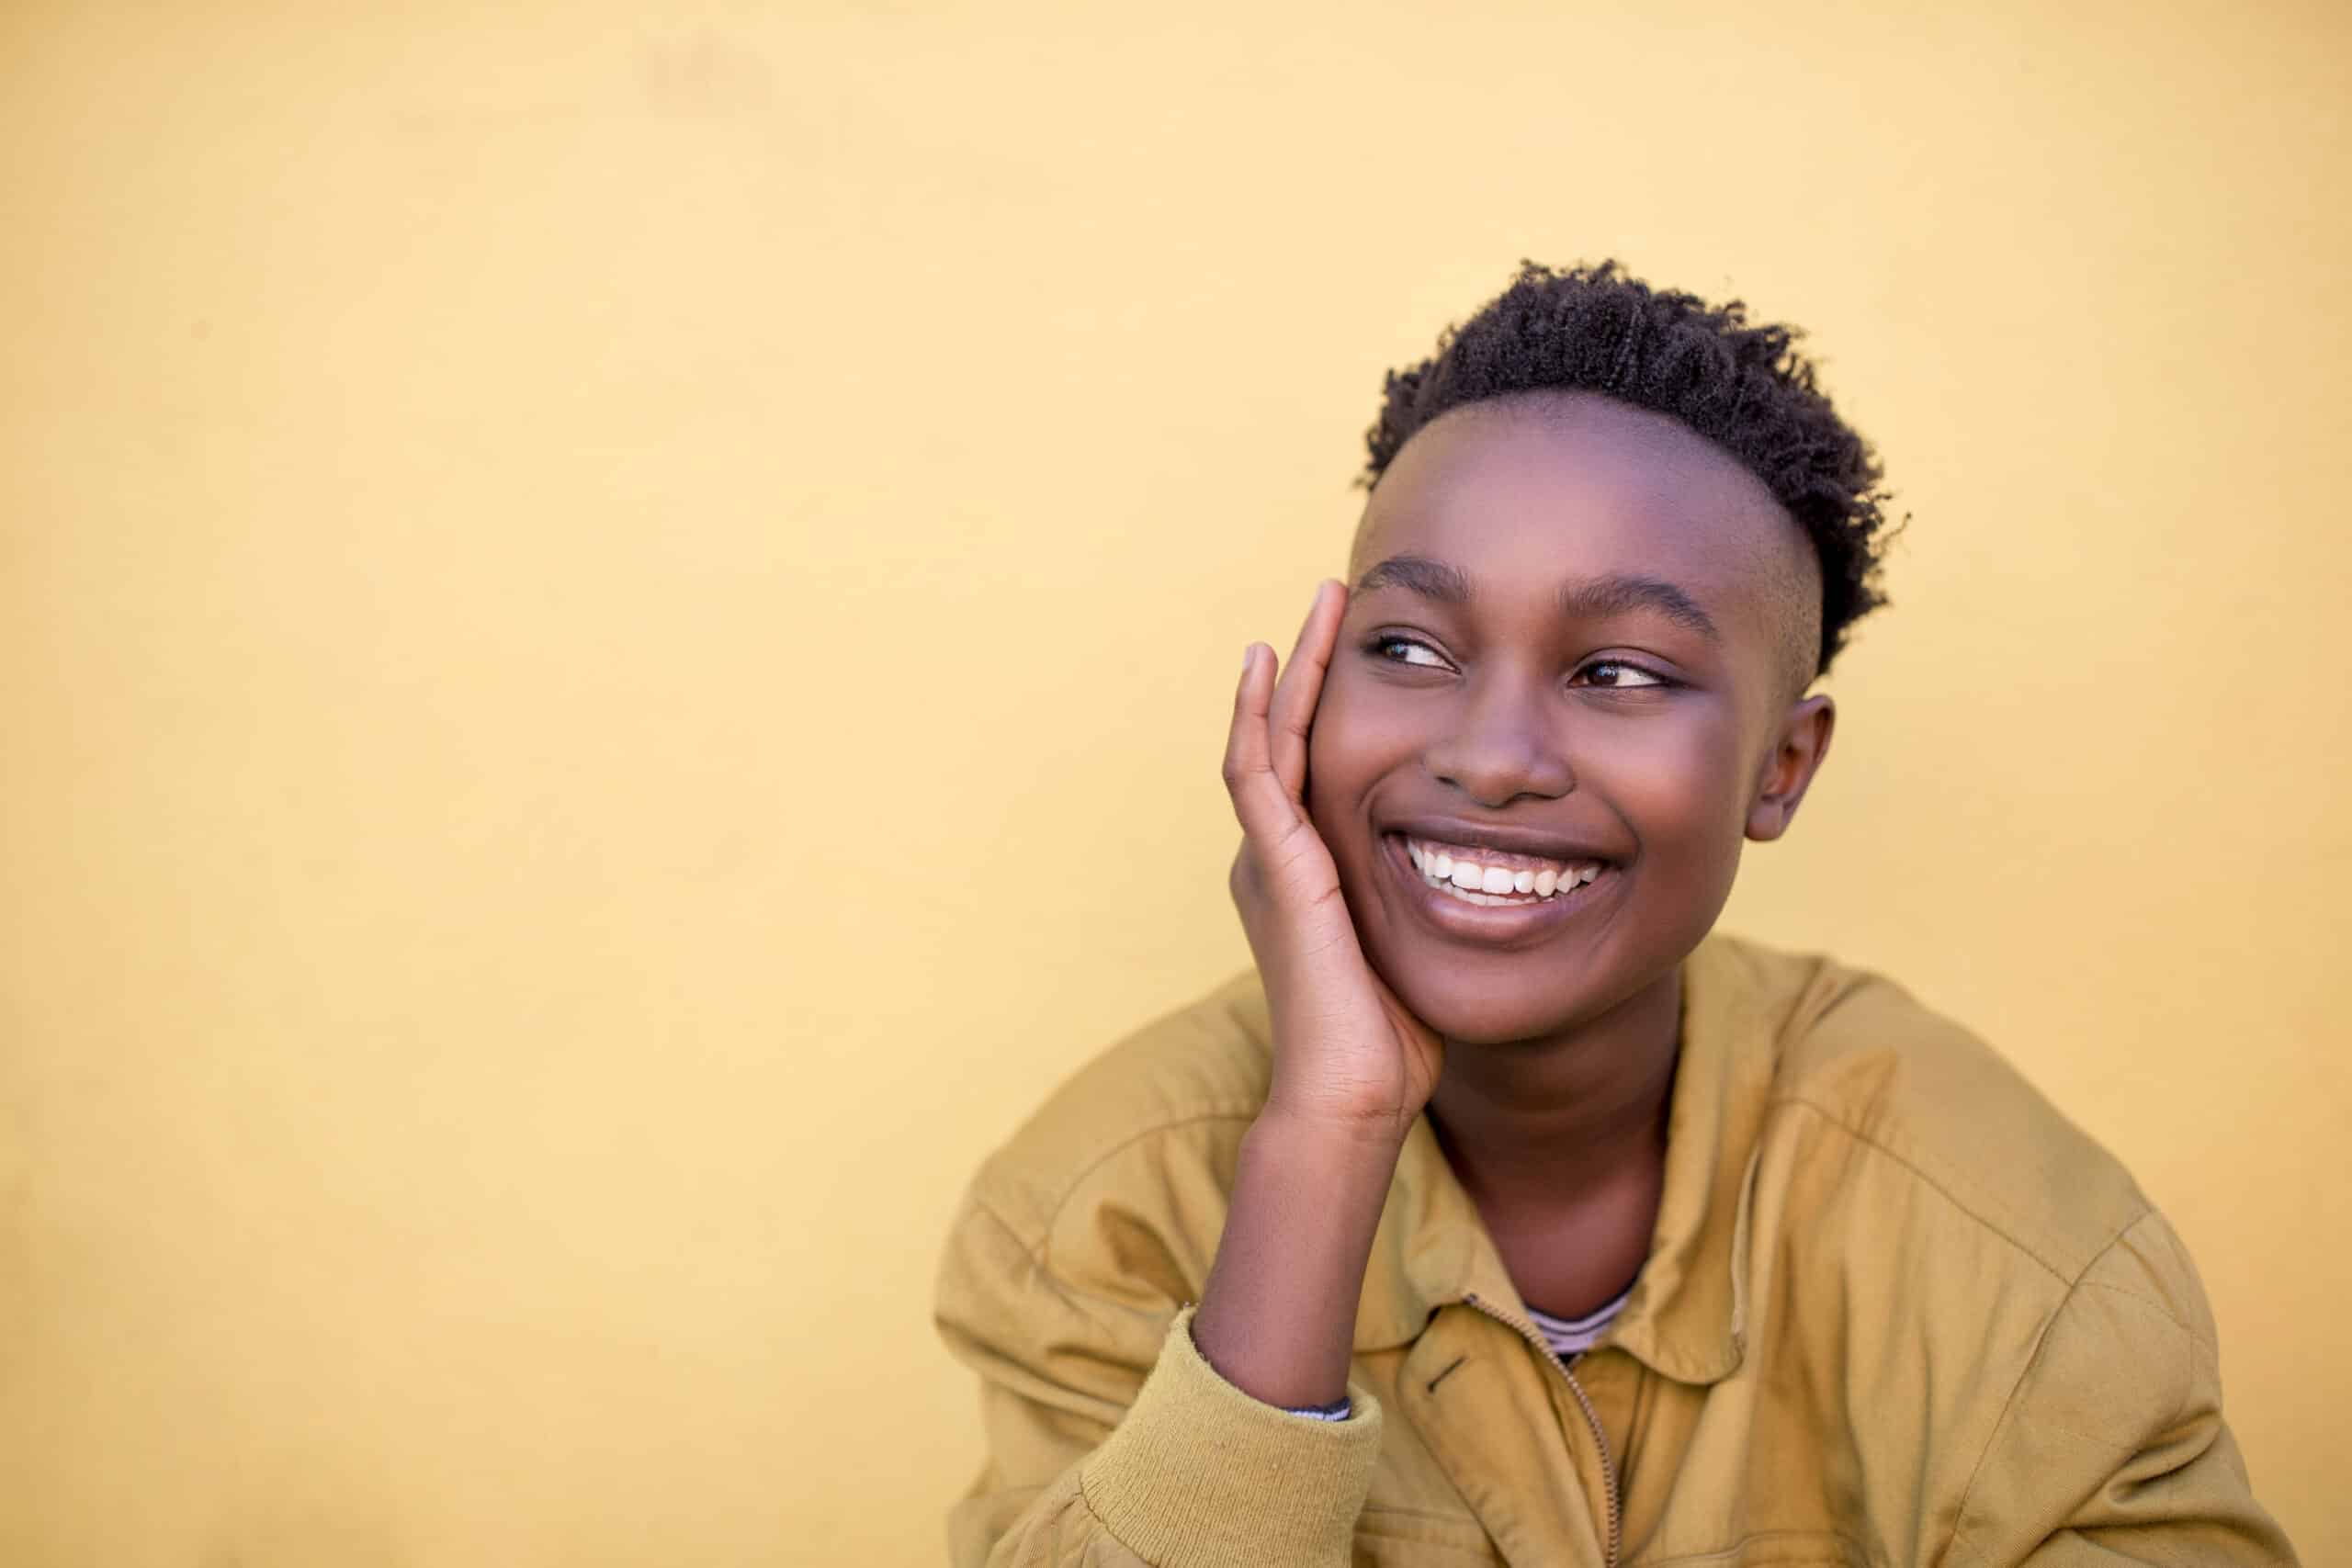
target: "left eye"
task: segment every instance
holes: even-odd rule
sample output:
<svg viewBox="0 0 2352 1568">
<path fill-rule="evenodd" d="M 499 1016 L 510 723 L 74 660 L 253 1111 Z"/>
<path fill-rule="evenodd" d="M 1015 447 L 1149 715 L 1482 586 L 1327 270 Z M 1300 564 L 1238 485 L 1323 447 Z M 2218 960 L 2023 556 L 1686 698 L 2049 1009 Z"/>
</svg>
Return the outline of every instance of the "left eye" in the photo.
<svg viewBox="0 0 2352 1568">
<path fill-rule="evenodd" d="M 1444 668 L 1444 660 L 1425 644 L 1408 637 L 1389 637 L 1381 638 L 1374 645 L 1375 651 L 1393 661 L 1427 667 Z"/>
<path fill-rule="evenodd" d="M 1668 683 L 1663 679 L 1638 666 L 1617 660 L 1601 660 L 1587 666 L 1581 674 L 1586 683 L 1611 689 L 1647 686 L 1661 686 Z"/>
</svg>

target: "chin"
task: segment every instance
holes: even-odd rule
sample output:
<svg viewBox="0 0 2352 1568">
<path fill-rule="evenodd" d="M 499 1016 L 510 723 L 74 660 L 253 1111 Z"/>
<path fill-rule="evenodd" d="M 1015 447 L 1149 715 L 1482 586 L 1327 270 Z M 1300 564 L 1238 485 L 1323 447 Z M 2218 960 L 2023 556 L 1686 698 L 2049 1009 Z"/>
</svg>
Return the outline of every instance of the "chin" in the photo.
<svg viewBox="0 0 2352 1568">
<path fill-rule="evenodd" d="M 1498 1045 L 1555 1036 L 1606 1010 L 1614 1002 L 1576 987 L 1529 985 L 1530 976 L 1482 976 L 1472 970 L 1456 969 L 1447 972 L 1417 971 L 1385 976 L 1407 1009 L 1449 1042 L 1482 1045 Z"/>
<path fill-rule="evenodd" d="M 1407 1009 L 1447 1041 L 1481 1046 L 1553 1040 L 1597 1022 L 1671 976 L 1707 928 L 1703 926 L 1685 943 L 1660 932 L 1634 942 L 1623 929 L 1593 942 L 1555 951 L 1487 952 L 1450 950 L 1410 942 L 1402 952 L 1366 952 L 1377 971 Z"/>
</svg>

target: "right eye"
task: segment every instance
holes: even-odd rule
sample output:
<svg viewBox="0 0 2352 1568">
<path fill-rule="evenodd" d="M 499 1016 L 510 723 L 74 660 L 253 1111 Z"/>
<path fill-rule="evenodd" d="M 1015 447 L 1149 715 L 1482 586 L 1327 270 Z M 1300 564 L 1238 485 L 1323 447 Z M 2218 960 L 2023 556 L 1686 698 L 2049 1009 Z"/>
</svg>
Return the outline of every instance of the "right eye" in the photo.
<svg viewBox="0 0 2352 1568">
<path fill-rule="evenodd" d="M 1369 649 L 1376 657 L 1395 662 L 1430 668 L 1448 668 L 1446 660 L 1425 643 L 1415 638 L 1396 635 L 1385 635 L 1374 637 Z"/>
</svg>

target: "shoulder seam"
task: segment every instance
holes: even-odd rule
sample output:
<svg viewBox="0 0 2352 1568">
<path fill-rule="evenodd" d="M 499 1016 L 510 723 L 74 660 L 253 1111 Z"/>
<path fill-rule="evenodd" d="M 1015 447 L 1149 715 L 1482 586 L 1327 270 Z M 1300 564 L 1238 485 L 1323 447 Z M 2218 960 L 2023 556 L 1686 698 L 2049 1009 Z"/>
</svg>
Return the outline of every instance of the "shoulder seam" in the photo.
<svg viewBox="0 0 2352 1568">
<path fill-rule="evenodd" d="M 2141 1303 L 2177 1329 L 2195 1345 L 2206 1348 L 2218 1358 L 2218 1336 L 2209 1337 L 2194 1324 L 2184 1320 L 2166 1303 L 2122 1286 L 2089 1280 L 2087 1268 L 2080 1287 L 2086 1290 L 2097 1290 Z M 2174 1250 L 2192 1274 L 2195 1266 L 2187 1259 L 2185 1250 L 2157 1208 L 2152 1204 L 2112 1240 L 2093 1260 L 2093 1265 L 2112 1253 L 2124 1238 L 2154 1220 L 2165 1227 Z"/>
<path fill-rule="evenodd" d="M 2097 1291 L 2134 1302 L 2150 1310 L 2199 1346 L 2215 1348 L 2192 1325 L 2184 1322 L 2167 1306 L 2152 1297 L 2120 1287 L 2086 1279 L 2078 1283 L 2078 1290 L 2083 1292 Z"/>
<path fill-rule="evenodd" d="M 999 1227 L 1018 1248 L 1039 1287 L 1052 1294 L 1064 1307 L 1080 1312 L 1118 1304 L 1070 1284 L 1045 1265 L 1043 1242 L 1034 1246 L 1024 1239 L 1020 1230 L 984 1200 L 974 1194 L 968 1206 Z"/>
<path fill-rule="evenodd" d="M 1860 1144 L 1877 1151 L 1904 1168 L 1960 1212 L 2047 1271 L 2071 1292 L 2096 1262 L 2110 1251 L 2118 1239 L 2136 1226 L 2154 1210 L 2152 1205 L 2144 1206 L 2098 1247 L 2080 1270 L 2071 1274 L 1977 1209 L 1939 1178 L 1883 1140 L 1862 1130 L 1824 1105 L 1795 1092 L 1776 1095 L 1771 1103 L 1790 1105 L 1809 1111 Z"/>
<path fill-rule="evenodd" d="M 1246 1110 L 1215 1109 L 1191 1111 L 1150 1123 L 1095 1154 L 1052 1189 L 1054 1195 L 1035 1240 L 1025 1239 L 1023 1227 L 1016 1225 L 983 1196 L 977 1182 L 971 1195 L 974 1205 L 987 1212 L 1023 1247 L 1032 1264 L 1041 1266 L 1053 1228 L 1080 1187 L 1096 1170 L 1136 1145 L 1160 1135 L 1203 1122 L 1227 1121 L 1254 1121 L 1260 1109 L 1254 1104 Z"/>
<path fill-rule="evenodd" d="M 1955 1506 L 1953 1532 L 1939 1562 L 1949 1562 L 1960 1547 L 1971 1499 L 1995 1449 L 1998 1444 L 2025 1386 L 2038 1364 L 2055 1325 L 2085 1289 L 2109 1289 L 2089 1280 L 2088 1274 L 2121 1243 L 2124 1237 L 2156 1212 L 2152 1205 L 2100 1248 L 2069 1286 L 2066 1293 L 2045 1318 L 1991 1429 L 1984 1448 Z M 2196 1335 L 2162 1308 L 2158 1312 L 2194 1344 L 2199 1343 Z M 2185 1409 L 2194 1387 L 2193 1374 L 2180 1407 Z M 2132 1292 L 2114 1292 L 2154 1306 Z"/>
</svg>

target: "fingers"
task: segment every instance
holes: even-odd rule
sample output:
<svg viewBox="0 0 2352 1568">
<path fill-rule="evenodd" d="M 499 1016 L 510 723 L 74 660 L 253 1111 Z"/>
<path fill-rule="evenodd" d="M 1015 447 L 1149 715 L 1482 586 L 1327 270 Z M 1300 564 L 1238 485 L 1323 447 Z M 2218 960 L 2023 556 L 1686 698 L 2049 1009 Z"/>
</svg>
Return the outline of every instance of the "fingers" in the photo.
<svg viewBox="0 0 2352 1568">
<path fill-rule="evenodd" d="M 1269 711 L 1274 689 L 1273 653 L 1264 644 L 1252 643 L 1245 653 L 1245 666 L 1238 686 L 1223 774 L 1244 833 L 1264 844 L 1274 842 L 1299 819 L 1292 798 L 1273 772 L 1269 739 Z"/>
<path fill-rule="evenodd" d="M 1338 582 L 1327 580 L 1319 584 L 1287 666 L 1283 671 L 1271 702 L 1268 719 L 1270 759 L 1274 773 L 1292 799 L 1301 798 L 1305 787 L 1309 731 L 1337 642 L 1338 630 L 1345 610 L 1346 592 Z"/>
</svg>

